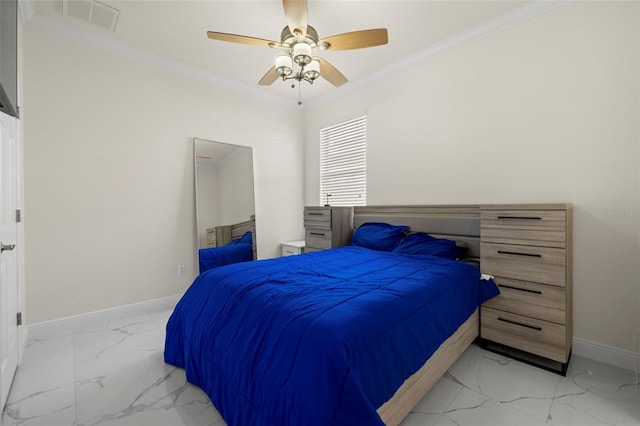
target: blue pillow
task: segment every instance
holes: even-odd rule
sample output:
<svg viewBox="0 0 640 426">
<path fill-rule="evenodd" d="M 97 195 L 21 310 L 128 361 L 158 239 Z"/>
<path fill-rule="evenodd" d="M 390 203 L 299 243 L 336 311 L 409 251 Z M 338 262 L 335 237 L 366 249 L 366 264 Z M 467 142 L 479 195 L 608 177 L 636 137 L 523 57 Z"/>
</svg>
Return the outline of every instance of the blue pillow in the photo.
<svg viewBox="0 0 640 426">
<path fill-rule="evenodd" d="M 251 245 L 252 245 L 252 235 L 251 231 L 247 231 L 241 238 L 234 239 L 226 245 L 234 245 L 244 243 Z"/>
<path fill-rule="evenodd" d="M 403 237 L 406 230 L 408 230 L 408 226 L 397 226 L 384 223 L 369 222 L 362 225 L 356 229 L 352 238 L 351 245 L 358 246 L 380 251 L 391 251 L 398 246 Z"/>
<path fill-rule="evenodd" d="M 454 240 L 436 238 L 426 233 L 414 233 L 406 236 L 404 240 L 392 251 L 395 253 L 409 254 L 430 255 L 443 257 L 456 260 L 455 259 L 463 255 L 466 250 L 464 247 L 459 247 Z"/>
</svg>

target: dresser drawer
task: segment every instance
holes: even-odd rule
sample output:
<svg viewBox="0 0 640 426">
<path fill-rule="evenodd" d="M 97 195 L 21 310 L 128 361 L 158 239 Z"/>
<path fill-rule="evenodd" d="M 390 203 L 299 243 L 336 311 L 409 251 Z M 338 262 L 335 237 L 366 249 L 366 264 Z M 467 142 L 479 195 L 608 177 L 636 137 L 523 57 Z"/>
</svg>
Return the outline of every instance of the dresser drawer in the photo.
<svg viewBox="0 0 640 426">
<path fill-rule="evenodd" d="M 499 277 L 495 277 L 494 280 L 500 289 L 500 295 L 484 303 L 483 306 L 513 313 L 528 317 L 546 320 L 558 324 L 566 325 L 566 288 L 522 281 Z"/>
<path fill-rule="evenodd" d="M 566 221 L 566 214 L 565 210 L 519 209 L 483 209 L 481 212 L 481 221 L 493 224 L 497 226 L 509 226 L 534 227 L 538 229 L 549 229 L 564 230 Z"/>
<path fill-rule="evenodd" d="M 206 246 L 207 248 L 216 247 L 216 233 L 215 228 L 207 228 L 206 231 Z"/>
<path fill-rule="evenodd" d="M 559 286 L 566 286 L 566 249 L 491 243 L 482 243 L 481 245 L 481 258 L 482 272 L 491 275 Z"/>
<path fill-rule="evenodd" d="M 566 326 L 491 309 L 483 306 L 481 310 L 481 337 L 502 344 L 564 363 L 568 360 L 568 349 L 566 343 Z"/>
<path fill-rule="evenodd" d="M 323 229 L 330 230 L 332 222 L 331 218 L 332 218 L 331 210 L 329 209 L 318 208 L 316 209 L 305 208 L 304 213 L 304 227 L 307 228 Z"/>
<path fill-rule="evenodd" d="M 525 245 L 549 247 L 566 248 L 566 233 L 563 231 L 539 231 L 528 229 L 497 228 L 489 226 L 483 224 L 481 228 L 481 239 L 488 242 Z"/>
<path fill-rule="evenodd" d="M 317 229 L 313 228 L 309 229 L 309 228 L 305 230 L 305 239 L 307 248 L 326 249 L 332 248 L 332 230 Z"/>
<path fill-rule="evenodd" d="M 481 237 L 483 241 L 490 242 L 566 248 L 566 229 L 566 212 L 562 210 L 482 210 L 481 215 Z"/>
</svg>

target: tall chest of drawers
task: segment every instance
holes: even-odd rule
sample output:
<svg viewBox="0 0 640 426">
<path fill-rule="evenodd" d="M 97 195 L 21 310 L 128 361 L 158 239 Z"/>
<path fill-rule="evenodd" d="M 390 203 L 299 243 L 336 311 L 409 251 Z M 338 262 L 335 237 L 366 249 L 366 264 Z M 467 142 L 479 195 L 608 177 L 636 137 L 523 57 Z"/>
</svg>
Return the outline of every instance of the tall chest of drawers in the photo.
<svg viewBox="0 0 640 426">
<path fill-rule="evenodd" d="M 305 252 L 317 251 L 347 245 L 351 240 L 353 229 L 353 207 L 315 206 L 307 206 L 304 210 L 305 244 Z"/>
<path fill-rule="evenodd" d="M 483 273 L 493 275 L 500 289 L 500 295 L 484 303 L 481 309 L 481 338 L 485 344 L 497 343 L 509 353 L 509 348 L 516 348 L 515 355 L 535 354 L 534 360 L 524 359 L 565 374 L 571 352 L 572 336 L 572 210 L 570 204 L 531 204 L 527 205 L 481 205 L 481 268 Z"/>
</svg>

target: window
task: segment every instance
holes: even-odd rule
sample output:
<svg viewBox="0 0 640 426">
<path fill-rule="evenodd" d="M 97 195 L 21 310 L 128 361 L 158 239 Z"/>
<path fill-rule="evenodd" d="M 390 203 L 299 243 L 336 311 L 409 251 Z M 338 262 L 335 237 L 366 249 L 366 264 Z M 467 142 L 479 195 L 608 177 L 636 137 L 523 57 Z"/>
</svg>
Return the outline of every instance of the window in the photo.
<svg viewBox="0 0 640 426">
<path fill-rule="evenodd" d="M 320 205 L 327 204 L 327 195 L 329 195 L 329 204 L 337 206 L 361 206 L 366 205 L 366 116 L 363 116 L 320 130 Z"/>
</svg>

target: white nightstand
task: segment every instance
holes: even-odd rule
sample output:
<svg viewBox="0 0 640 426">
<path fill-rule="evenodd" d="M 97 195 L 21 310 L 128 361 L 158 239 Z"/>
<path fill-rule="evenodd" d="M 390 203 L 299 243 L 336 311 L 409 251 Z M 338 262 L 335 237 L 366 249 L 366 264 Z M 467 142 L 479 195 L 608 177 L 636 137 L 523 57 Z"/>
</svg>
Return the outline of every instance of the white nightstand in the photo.
<svg viewBox="0 0 640 426">
<path fill-rule="evenodd" d="M 282 242 L 282 256 L 287 256 L 300 254 L 304 253 L 305 241 L 301 240 L 302 241 L 298 241 Z"/>
</svg>

